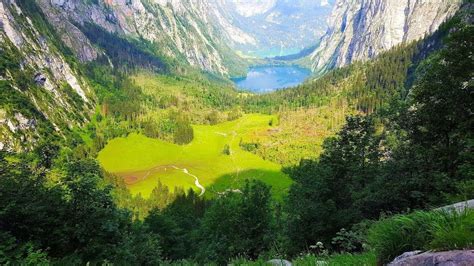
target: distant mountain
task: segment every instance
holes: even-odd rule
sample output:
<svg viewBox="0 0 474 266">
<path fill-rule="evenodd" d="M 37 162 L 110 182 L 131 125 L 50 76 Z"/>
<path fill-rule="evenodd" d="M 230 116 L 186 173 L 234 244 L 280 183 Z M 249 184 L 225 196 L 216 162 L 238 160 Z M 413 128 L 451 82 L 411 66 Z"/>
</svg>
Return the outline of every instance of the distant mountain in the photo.
<svg viewBox="0 0 474 266">
<path fill-rule="evenodd" d="M 265 0 L 261 1 L 241 0 L 216 0 L 218 11 L 229 25 L 222 25 L 224 32 L 232 47 L 243 52 L 243 53 L 260 57 L 272 57 L 298 53 L 300 50 L 314 45 L 316 40 L 320 38 L 326 31 L 327 27 L 327 18 L 331 11 L 334 0 L 302 0 L 298 1 L 290 0 Z M 239 28 L 239 32 L 233 30 Z"/>
<path fill-rule="evenodd" d="M 436 30 L 441 23 L 454 14 L 459 7 L 461 0 L 390 0 L 386 1 L 378 0 L 362 0 L 358 1 L 348 0 L 337 0 L 332 13 L 329 17 L 329 27 L 326 33 L 322 38 L 319 47 L 309 55 L 312 70 L 317 73 L 321 73 L 331 68 L 344 66 L 359 60 L 365 60 L 373 58 L 381 52 L 389 49 L 401 43 L 416 40 Z"/>
</svg>

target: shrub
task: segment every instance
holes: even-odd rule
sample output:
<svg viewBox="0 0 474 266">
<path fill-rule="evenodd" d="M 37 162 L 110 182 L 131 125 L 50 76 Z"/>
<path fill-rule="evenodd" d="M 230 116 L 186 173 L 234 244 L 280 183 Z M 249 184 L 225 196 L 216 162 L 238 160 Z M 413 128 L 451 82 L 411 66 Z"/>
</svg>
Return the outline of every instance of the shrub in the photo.
<svg viewBox="0 0 474 266">
<path fill-rule="evenodd" d="M 213 111 L 209 113 L 206 117 L 206 119 L 210 125 L 214 125 L 218 124 L 220 119 L 219 118 L 219 113 L 215 110 L 213 110 Z"/>
<path fill-rule="evenodd" d="M 360 251 L 362 248 L 363 238 L 364 237 L 356 232 L 342 228 L 331 241 L 332 245 L 339 251 L 344 252 L 349 252 Z"/>
<path fill-rule="evenodd" d="M 227 144 L 224 145 L 223 154 L 226 155 L 231 155 L 231 153 L 232 153 L 229 145 Z"/>
<path fill-rule="evenodd" d="M 181 145 L 190 143 L 193 140 L 194 136 L 194 132 L 192 126 L 189 124 L 179 123 L 177 126 L 176 130 L 174 133 L 174 142 L 177 144 Z"/>
<path fill-rule="evenodd" d="M 230 111 L 228 112 L 227 119 L 228 121 L 232 121 L 237 119 L 241 117 L 242 117 L 243 113 L 240 107 L 235 107 Z"/>
<path fill-rule="evenodd" d="M 428 212 L 420 211 L 405 215 L 397 215 L 389 218 L 383 219 L 372 226 L 369 231 L 368 240 L 370 246 L 374 249 L 379 263 L 386 263 L 392 260 L 397 256 L 407 251 L 435 249 L 440 250 L 469 248 L 473 247 L 474 237 L 474 211 L 468 210 L 463 213 L 459 214 L 453 212 L 435 211 Z"/>
</svg>

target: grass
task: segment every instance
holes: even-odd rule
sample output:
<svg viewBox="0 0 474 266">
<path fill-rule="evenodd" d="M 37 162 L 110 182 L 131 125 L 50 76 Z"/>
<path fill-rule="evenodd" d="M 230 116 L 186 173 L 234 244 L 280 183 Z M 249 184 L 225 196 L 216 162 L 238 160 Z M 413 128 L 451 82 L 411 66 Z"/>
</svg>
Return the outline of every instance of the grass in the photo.
<svg viewBox="0 0 474 266">
<path fill-rule="evenodd" d="M 338 254 L 332 255 L 327 258 L 319 258 L 314 255 L 308 255 L 299 257 L 293 261 L 293 265 L 298 266 L 315 266 L 319 265 L 338 266 L 343 266 L 347 265 L 356 266 L 369 266 L 376 265 L 376 258 L 374 253 L 368 252 L 369 253 L 351 254 Z M 326 264 L 322 264 L 325 262 Z"/>
<path fill-rule="evenodd" d="M 193 177 L 184 173 L 182 169 L 186 168 L 190 174 L 197 176 L 201 184 L 208 188 L 206 194 L 211 196 L 226 189 L 233 189 L 238 188 L 244 179 L 259 179 L 272 186 L 272 192 L 277 198 L 282 196 L 291 183 L 289 177 L 282 173 L 280 165 L 263 159 L 256 155 L 242 150 L 239 146 L 240 138 L 257 130 L 271 129 L 268 123 L 273 117 L 268 115 L 248 114 L 239 119 L 212 126 L 206 125 L 199 125 L 193 126 L 195 139 L 189 144 L 181 146 L 156 139 L 151 139 L 139 134 L 132 134 L 125 138 L 117 138 L 110 141 L 103 150 L 99 152 L 98 159 L 105 170 L 125 178 L 130 190 L 134 194 L 140 193 L 147 198 L 159 180 L 170 188 L 178 187 L 198 189 L 195 185 Z M 225 145 L 229 145 L 231 154 L 227 155 L 223 153 Z"/>
<path fill-rule="evenodd" d="M 415 250 L 445 250 L 474 248 L 474 210 L 467 210 L 462 213 L 435 211 L 428 212 L 420 211 L 405 215 L 397 215 L 377 222 L 369 231 L 368 241 L 370 245 L 374 250 L 380 263 L 385 263 L 389 262 L 402 253 Z"/>
<path fill-rule="evenodd" d="M 310 254 L 301 256 L 292 261 L 292 264 L 296 266 L 316 266 L 320 265 L 337 266 L 369 266 L 376 265 L 376 258 L 374 253 L 367 252 L 369 253 L 353 254 L 340 254 L 332 255 L 328 257 L 319 257 L 315 255 Z M 267 260 L 260 259 L 256 261 L 250 261 L 243 259 L 236 259 L 231 262 L 232 265 L 265 266 L 270 264 L 266 263 Z"/>
</svg>

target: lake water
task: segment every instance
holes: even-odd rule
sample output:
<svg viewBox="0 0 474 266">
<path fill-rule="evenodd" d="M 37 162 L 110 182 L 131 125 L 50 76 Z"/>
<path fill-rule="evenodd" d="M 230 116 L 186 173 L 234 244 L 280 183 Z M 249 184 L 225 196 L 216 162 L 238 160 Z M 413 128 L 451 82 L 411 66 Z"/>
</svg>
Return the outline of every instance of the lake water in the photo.
<svg viewBox="0 0 474 266">
<path fill-rule="evenodd" d="M 303 82 L 312 73 L 308 69 L 296 66 L 259 66 L 250 68 L 245 78 L 238 78 L 232 79 L 238 88 L 251 91 L 257 93 L 262 93 L 269 92 L 284 88 L 295 86 Z"/>
</svg>

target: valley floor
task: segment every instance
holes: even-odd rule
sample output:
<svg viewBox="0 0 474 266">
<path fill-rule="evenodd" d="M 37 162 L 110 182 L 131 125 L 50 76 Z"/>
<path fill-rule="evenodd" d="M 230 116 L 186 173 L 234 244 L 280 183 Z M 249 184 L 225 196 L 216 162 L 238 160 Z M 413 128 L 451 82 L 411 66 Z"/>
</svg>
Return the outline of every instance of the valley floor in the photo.
<svg viewBox="0 0 474 266">
<path fill-rule="evenodd" d="M 211 126 L 207 125 L 194 125 L 194 139 L 190 144 L 181 146 L 156 139 L 148 138 L 139 134 L 132 134 L 125 138 L 118 138 L 111 140 L 108 144 L 99 154 L 98 159 L 105 170 L 124 178 L 126 183 L 133 194 L 141 193 L 145 197 L 149 195 L 159 181 L 170 188 L 181 187 L 185 189 L 192 188 L 200 192 L 206 191 L 206 195 L 211 195 L 230 189 L 237 189 L 245 179 L 258 179 L 272 186 L 274 196 L 279 197 L 284 193 L 291 183 L 290 178 L 281 172 L 281 165 L 264 160 L 258 156 L 241 149 L 239 145 L 243 137 L 256 131 L 271 130 L 268 122 L 275 117 L 266 115 L 254 114 L 248 114 L 236 120 Z M 228 144 L 228 152 L 224 151 Z"/>
</svg>

